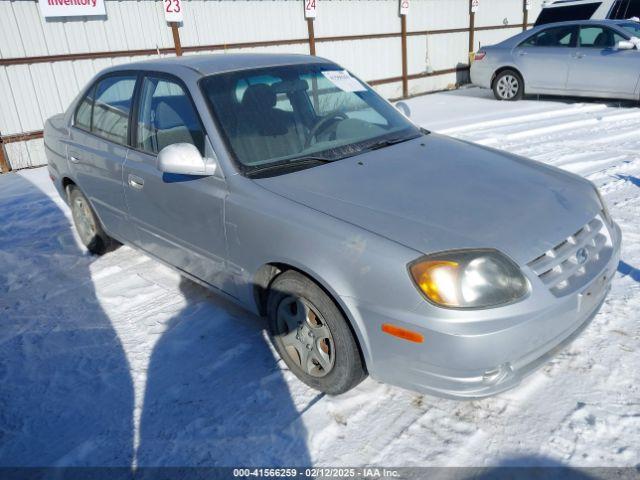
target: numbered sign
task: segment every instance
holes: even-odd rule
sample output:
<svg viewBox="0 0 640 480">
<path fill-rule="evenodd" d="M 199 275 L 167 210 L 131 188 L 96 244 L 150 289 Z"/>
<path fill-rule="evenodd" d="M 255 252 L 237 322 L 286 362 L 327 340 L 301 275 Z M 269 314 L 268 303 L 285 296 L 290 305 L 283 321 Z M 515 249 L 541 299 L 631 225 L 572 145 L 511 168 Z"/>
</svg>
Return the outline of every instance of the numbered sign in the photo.
<svg viewBox="0 0 640 480">
<path fill-rule="evenodd" d="M 476 12 L 478 11 L 479 5 L 479 0 L 472 0 L 471 7 L 471 12 L 475 13 Z"/>
<path fill-rule="evenodd" d="M 525 0 L 525 10 L 530 10 L 531 4 L 531 0 Z"/>
<path fill-rule="evenodd" d="M 304 6 L 305 18 L 309 19 L 313 19 L 316 18 L 317 8 L 317 4 L 318 0 L 303 0 L 304 2 Z"/>
<path fill-rule="evenodd" d="M 183 0 L 163 0 L 163 7 L 165 19 L 168 22 L 183 22 Z"/>
<path fill-rule="evenodd" d="M 400 15 L 407 15 L 409 12 L 409 0 L 400 0 Z"/>
</svg>

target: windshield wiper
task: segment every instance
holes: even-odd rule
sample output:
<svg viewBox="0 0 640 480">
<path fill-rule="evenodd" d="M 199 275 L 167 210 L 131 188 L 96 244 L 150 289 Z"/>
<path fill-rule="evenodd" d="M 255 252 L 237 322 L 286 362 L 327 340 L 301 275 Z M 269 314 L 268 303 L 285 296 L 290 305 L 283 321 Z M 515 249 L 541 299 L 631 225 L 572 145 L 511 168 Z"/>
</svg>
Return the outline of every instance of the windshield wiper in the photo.
<svg viewBox="0 0 640 480">
<path fill-rule="evenodd" d="M 413 136 L 411 137 L 402 137 L 387 139 L 372 143 L 364 149 L 368 151 L 372 151 L 387 147 L 393 145 L 418 138 L 418 136 Z"/>
<path fill-rule="evenodd" d="M 304 156 L 280 162 L 277 162 L 254 168 L 248 171 L 247 170 L 247 175 L 251 177 L 260 176 L 265 173 L 280 170 L 285 170 L 298 169 L 298 167 L 306 167 L 312 164 L 324 164 L 333 162 L 334 160 L 319 156 Z"/>
</svg>

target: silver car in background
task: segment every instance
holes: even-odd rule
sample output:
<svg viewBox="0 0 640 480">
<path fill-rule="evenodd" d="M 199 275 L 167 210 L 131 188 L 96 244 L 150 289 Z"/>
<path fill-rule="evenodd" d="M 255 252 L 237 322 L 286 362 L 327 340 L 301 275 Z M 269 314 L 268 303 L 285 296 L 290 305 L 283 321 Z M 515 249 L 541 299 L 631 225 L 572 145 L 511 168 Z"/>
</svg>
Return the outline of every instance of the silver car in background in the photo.
<svg viewBox="0 0 640 480">
<path fill-rule="evenodd" d="M 640 23 L 628 20 L 602 20 L 596 21 L 564 22 L 545 25 L 523 32 L 496 45 L 483 47 L 477 52 L 471 67 L 471 82 L 478 86 L 492 89 L 497 100 L 520 100 L 524 94 L 543 94 L 639 100 L 640 96 L 640 50 Z"/>
<path fill-rule="evenodd" d="M 588 323 L 603 302 L 618 263 L 621 235 L 593 184 L 580 177 L 543 164 L 420 129 L 361 81 L 331 61 L 309 56 L 224 54 L 149 61 L 109 68 L 92 80 L 68 109 L 45 123 L 45 144 L 51 178 L 61 195 L 69 202 L 79 236 L 89 250 L 99 255 L 120 242 L 133 246 L 267 319 L 272 342 L 290 370 L 307 385 L 331 394 L 345 393 L 368 374 L 379 380 L 412 389 L 457 397 L 487 396 L 513 386 Z"/>
</svg>

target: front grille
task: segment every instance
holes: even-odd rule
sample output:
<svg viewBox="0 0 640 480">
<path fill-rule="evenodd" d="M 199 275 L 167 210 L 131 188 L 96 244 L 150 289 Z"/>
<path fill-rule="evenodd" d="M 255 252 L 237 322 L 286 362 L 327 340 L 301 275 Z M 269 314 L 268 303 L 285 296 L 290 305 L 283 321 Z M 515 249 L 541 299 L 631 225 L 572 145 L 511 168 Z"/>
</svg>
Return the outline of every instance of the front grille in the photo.
<svg viewBox="0 0 640 480">
<path fill-rule="evenodd" d="M 560 297 L 574 292 L 585 285 L 605 267 L 613 252 L 612 239 L 601 213 L 575 233 L 554 247 L 527 264 L 550 290 L 555 296 Z"/>
</svg>

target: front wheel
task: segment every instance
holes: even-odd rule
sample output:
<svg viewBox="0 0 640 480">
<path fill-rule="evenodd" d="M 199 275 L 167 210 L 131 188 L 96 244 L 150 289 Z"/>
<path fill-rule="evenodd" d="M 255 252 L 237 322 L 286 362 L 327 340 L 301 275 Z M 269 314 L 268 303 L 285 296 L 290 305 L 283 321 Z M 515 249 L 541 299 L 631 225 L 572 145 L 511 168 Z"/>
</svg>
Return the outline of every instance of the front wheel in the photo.
<svg viewBox="0 0 640 480">
<path fill-rule="evenodd" d="M 90 252 L 97 255 L 101 255 L 110 249 L 114 245 L 114 241 L 105 233 L 87 198 L 77 186 L 69 186 L 69 201 L 73 219 L 76 230 L 81 241 Z"/>
<path fill-rule="evenodd" d="M 366 375 L 357 344 L 345 318 L 332 300 L 321 288 L 308 278 L 296 271 L 286 271 L 274 280 L 270 289 L 268 301 L 268 317 L 271 340 L 279 354 L 292 372 L 303 382 L 313 388 L 329 394 L 341 394 L 351 389 L 363 380 Z"/>
<path fill-rule="evenodd" d="M 493 90 L 495 98 L 502 101 L 514 101 L 519 100 L 523 97 L 524 91 L 524 83 L 521 76 L 516 72 L 512 70 L 504 70 L 497 75 L 493 84 Z"/>
</svg>

